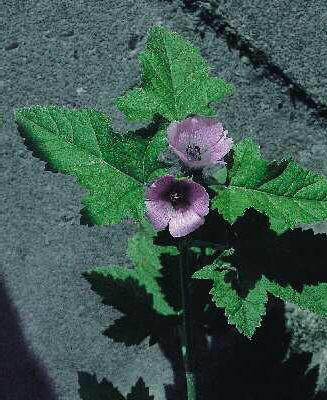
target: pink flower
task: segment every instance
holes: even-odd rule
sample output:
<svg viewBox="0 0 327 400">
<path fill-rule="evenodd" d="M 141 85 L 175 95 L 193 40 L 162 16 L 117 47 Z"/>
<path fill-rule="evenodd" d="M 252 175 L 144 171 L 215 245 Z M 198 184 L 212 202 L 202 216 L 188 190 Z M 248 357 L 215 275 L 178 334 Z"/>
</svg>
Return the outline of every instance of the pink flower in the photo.
<svg viewBox="0 0 327 400">
<path fill-rule="evenodd" d="M 209 196 L 203 186 L 189 179 L 177 179 L 171 175 L 166 175 L 155 180 L 148 188 L 146 194 L 146 201 L 147 215 L 156 230 L 164 230 L 169 223 L 169 232 L 174 237 L 179 237 L 184 236 L 195 230 L 205 222 L 203 217 L 209 213 Z"/>
<path fill-rule="evenodd" d="M 168 128 L 168 136 L 169 148 L 190 168 L 201 168 L 205 166 L 212 166 L 218 164 L 224 165 L 226 164 L 222 159 L 231 149 L 233 142 L 232 138 L 227 138 L 228 131 L 223 131 L 223 125 L 213 118 L 196 116 L 198 117 L 190 117 L 180 122 L 172 122 Z"/>
</svg>

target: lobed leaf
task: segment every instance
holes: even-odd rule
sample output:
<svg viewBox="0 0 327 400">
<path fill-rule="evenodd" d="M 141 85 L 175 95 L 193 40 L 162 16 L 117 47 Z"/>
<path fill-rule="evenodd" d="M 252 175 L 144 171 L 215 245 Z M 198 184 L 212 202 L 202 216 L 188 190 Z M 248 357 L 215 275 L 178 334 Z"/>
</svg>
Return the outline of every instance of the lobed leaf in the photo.
<svg viewBox="0 0 327 400">
<path fill-rule="evenodd" d="M 194 48 L 189 41 L 183 39 L 176 32 L 171 32 L 160 26 L 150 28 L 146 50 L 138 55 L 142 71 L 142 87 L 133 89 L 123 96 L 117 98 L 116 103 L 119 110 L 124 113 L 129 121 L 149 121 L 154 118 L 154 114 L 159 114 L 171 121 L 184 119 L 190 114 L 194 114 L 206 116 L 215 116 L 215 111 L 207 105 L 211 102 L 220 100 L 234 91 L 234 86 L 214 77 L 209 77 L 207 62 L 199 54 L 198 49 Z"/>
<path fill-rule="evenodd" d="M 130 217 L 140 222 L 145 212 L 144 184 L 150 180 L 168 173 L 168 169 L 164 168 L 157 159 L 160 152 L 167 147 L 166 129 L 159 130 L 153 137 L 145 139 L 134 135 L 122 135 L 114 132 L 111 126 L 111 121 L 104 113 L 91 109 L 73 109 L 57 106 L 36 106 L 16 109 L 16 121 L 24 137 L 31 143 L 38 156 L 57 171 L 77 177 L 79 183 L 89 191 L 87 197 L 82 200 L 86 213 L 92 222 L 98 225 L 120 223 L 124 217 Z"/>
<path fill-rule="evenodd" d="M 299 224 L 318 222 L 327 219 L 327 179 L 299 166 L 291 160 L 285 160 L 278 165 L 275 161 L 270 163 L 261 158 L 259 147 L 254 144 L 251 139 L 246 138 L 233 148 L 233 165 L 228 167 L 227 186 L 219 185 L 208 186 L 216 192 L 216 196 L 212 200 L 211 205 L 213 209 L 217 209 L 230 224 L 234 223 L 236 219 L 244 214 L 245 210 L 251 207 L 268 216 L 272 230 L 280 233 Z"/>
<path fill-rule="evenodd" d="M 209 293 L 212 295 L 212 299 L 216 306 L 224 309 L 225 314 L 228 319 L 228 323 L 235 325 L 239 332 L 245 334 L 249 339 L 253 336 L 255 329 L 261 325 L 262 318 L 265 314 L 265 306 L 268 299 L 266 290 L 262 279 L 255 282 L 240 282 L 244 289 L 249 289 L 245 296 L 236 291 L 229 280 L 230 272 L 228 268 L 230 264 L 223 261 L 222 256 L 229 254 L 226 251 L 212 263 L 195 272 L 191 277 L 198 279 L 212 279 L 214 283 L 212 288 Z M 227 270 L 222 269 L 227 267 Z"/>
<path fill-rule="evenodd" d="M 225 314 L 228 318 L 228 323 L 234 324 L 239 331 L 250 338 L 254 335 L 255 329 L 261 325 L 261 320 L 265 313 L 265 307 L 269 293 L 287 302 L 293 303 L 300 307 L 323 317 L 327 317 L 327 283 L 321 283 L 317 285 L 305 285 L 301 292 L 294 289 L 289 285 L 285 287 L 276 282 L 269 279 L 262 274 L 260 278 L 252 281 L 242 279 L 238 281 L 238 290 L 235 290 L 231 282 L 231 271 L 237 269 L 228 261 L 226 261 L 226 257 L 233 254 L 234 249 L 226 250 L 210 264 L 195 272 L 192 277 L 198 279 L 212 279 L 214 282 L 213 286 L 209 293 L 212 295 L 212 299 L 216 306 L 225 309 Z"/>
</svg>

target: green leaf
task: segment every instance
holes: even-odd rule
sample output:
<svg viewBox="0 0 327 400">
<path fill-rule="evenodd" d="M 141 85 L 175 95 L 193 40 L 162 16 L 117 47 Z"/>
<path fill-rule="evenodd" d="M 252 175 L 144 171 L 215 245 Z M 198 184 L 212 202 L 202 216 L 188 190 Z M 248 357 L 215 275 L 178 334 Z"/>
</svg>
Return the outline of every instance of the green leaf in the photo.
<svg viewBox="0 0 327 400">
<path fill-rule="evenodd" d="M 128 242 L 128 248 L 127 255 L 133 262 L 135 266 L 135 272 L 139 281 L 139 283 L 145 285 L 147 292 L 153 294 L 154 304 L 154 308 L 159 314 L 166 315 L 181 315 L 182 311 L 176 312 L 169 306 L 165 299 L 160 287 L 157 282 L 157 278 L 163 277 L 160 271 L 162 267 L 160 261 L 160 254 L 179 255 L 179 250 L 174 246 L 159 246 L 153 244 L 153 238 L 145 235 L 142 233 L 135 234 Z"/>
<path fill-rule="evenodd" d="M 176 32 L 171 32 L 159 26 L 150 29 L 146 50 L 138 55 L 142 71 L 142 87 L 131 90 L 126 95 L 117 98 L 116 103 L 119 110 L 124 113 L 129 121 L 148 121 L 153 119 L 156 112 L 170 121 L 185 119 L 189 114 L 194 114 L 206 116 L 215 116 L 215 111 L 208 106 L 209 102 L 219 101 L 225 96 L 233 93 L 235 89 L 233 85 L 213 77 L 209 77 L 209 67 L 206 61 L 199 54 L 199 50 L 193 47 L 189 41 L 183 39 Z"/>
<path fill-rule="evenodd" d="M 212 295 L 212 299 L 216 306 L 224 309 L 225 314 L 228 319 L 228 323 L 235 325 L 239 332 L 245 334 L 250 340 L 253 335 L 257 327 L 261 325 L 262 318 L 265 314 L 266 310 L 265 306 L 268 299 L 266 290 L 262 279 L 255 282 L 249 282 L 245 281 L 241 282 L 241 291 L 246 290 L 247 295 L 241 294 L 233 288 L 229 280 L 230 274 L 230 263 L 226 263 L 222 258 L 230 253 L 225 250 L 222 255 L 215 260 L 212 264 L 205 266 L 193 274 L 191 278 L 202 279 L 212 279 L 214 283 L 212 288 L 209 293 Z"/>
<path fill-rule="evenodd" d="M 147 294 L 151 296 L 150 305 L 158 314 L 166 316 L 173 315 L 181 315 L 181 311 L 175 312 L 173 308 L 167 303 L 159 285 L 156 279 L 162 277 L 160 270 L 162 267 L 160 263 L 160 255 L 165 253 L 172 255 L 178 255 L 179 251 L 173 246 L 160 246 L 154 245 L 152 237 L 142 231 L 128 240 L 128 249 L 127 254 L 135 266 L 133 269 L 118 266 L 96 267 L 82 274 L 85 278 L 93 284 L 97 293 L 102 296 L 107 298 L 105 304 L 109 304 L 126 314 L 135 312 L 135 302 L 142 303 L 145 305 L 149 302 Z M 114 288 L 108 293 L 108 285 Z"/>
<path fill-rule="evenodd" d="M 272 229 L 280 233 L 299 224 L 318 222 L 327 219 L 327 181 L 325 177 L 316 174 L 299 166 L 291 160 L 285 160 L 279 164 L 274 161 L 270 163 L 261 158 L 259 147 L 254 144 L 251 139 L 246 138 L 233 148 L 233 167 L 228 168 L 227 187 L 220 185 L 209 186 L 218 194 L 212 199 L 212 209 L 217 209 L 230 224 L 234 223 L 238 217 L 243 215 L 245 210 L 252 207 L 258 211 L 267 215 Z"/>
<path fill-rule="evenodd" d="M 314 313 L 323 317 L 327 317 L 327 283 L 320 283 L 317 285 L 304 285 L 302 292 L 299 292 L 288 285 L 284 287 L 280 285 L 276 282 L 271 281 L 264 277 L 264 285 L 267 291 L 277 297 L 287 302 L 293 303 L 303 309 L 306 309 Z"/>
<path fill-rule="evenodd" d="M 217 307 L 221 307 L 225 309 L 225 315 L 228 316 L 228 322 L 235 325 L 240 332 L 251 338 L 256 328 L 260 326 L 262 317 L 265 315 L 265 306 L 268 299 L 267 295 L 269 293 L 287 302 L 293 303 L 304 309 L 308 310 L 323 317 L 327 317 L 327 283 L 320 283 L 317 285 L 304 285 L 303 291 L 299 292 L 288 285 L 285 287 L 274 281 L 268 279 L 268 278 L 262 274 L 260 279 L 255 281 L 243 279 L 239 280 L 237 284 L 237 290 L 232 286 L 231 279 L 232 271 L 238 271 L 226 258 L 234 253 L 234 249 L 226 250 L 210 264 L 195 272 L 191 277 L 198 279 L 212 279 L 214 284 L 210 292 Z"/>
<path fill-rule="evenodd" d="M 93 223 L 99 225 L 120 223 L 124 217 L 130 217 L 139 221 L 145 213 L 144 184 L 150 180 L 168 173 L 168 168 L 162 168 L 162 164 L 157 160 L 158 154 L 168 147 L 165 128 L 159 131 L 152 137 L 145 139 L 136 135 L 122 135 L 114 132 L 111 126 L 111 121 L 104 113 L 91 109 L 73 109 L 56 106 L 36 106 L 16 109 L 16 121 L 22 132 L 23 137 L 33 146 L 37 156 L 46 161 L 57 171 L 77 177 L 79 183 L 89 191 L 87 197 L 82 200 L 87 215 Z"/>
</svg>

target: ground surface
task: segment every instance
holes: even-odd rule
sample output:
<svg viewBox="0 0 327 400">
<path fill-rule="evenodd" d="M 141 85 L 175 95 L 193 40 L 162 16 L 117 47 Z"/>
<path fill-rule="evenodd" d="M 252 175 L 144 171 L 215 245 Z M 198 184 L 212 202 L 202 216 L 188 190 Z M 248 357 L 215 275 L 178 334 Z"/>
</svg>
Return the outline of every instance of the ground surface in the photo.
<svg viewBox="0 0 327 400">
<path fill-rule="evenodd" d="M 101 228 L 80 225 L 80 202 L 85 192 L 72 177 L 44 170 L 44 163 L 33 157 L 19 137 L 14 121 L 14 109 L 22 106 L 55 104 L 66 105 L 74 103 L 106 112 L 112 118 L 115 130 L 124 131 L 145 126 L 141 124 L 128 124 L 114 105 L 114 99 L 139 81 L 138 52 L 144 49 L 148 28 L 159 24 L 179 33 L 198 47 L 213 68 L 211 73 L 233 83 L 237 89 L 234 95 L 214 106 L 224 124 L 235 141 L 249 135 L 259 144 L 265 157 L 279 159 L 291 155 L 304 166 L 327 175 L 327 112 L 327 6 L 325 1 L 297 1 L 239 0 L 235 8 L 232 1 L 206 2 L 211 14 L 201 16 L 198 7 L 184 8 L 182 1 L 113 1 L 5 0 L 0 11 L 1 41 L 0 104 L 3 121 L 0 137 L 0 175 L 1 193 L 0 234 L 0 271 L 3 283 L 0 292 L 0 400 L 79 400 L 77 371 L 95 372 L 99 381 L 106 376 L 125 396 L 141 375 L 155 400 L 166 399 L 163 384 L 173 384 L 174 376 L 172 366 L 157 345 L 149 347 L 147 339 L 138 346 L 128 347 L 110 340 L 100 333 L 121 315 L 112 308 L 103 305 L 80 274 L 95 265 L 131 265 L 125 254 L 128 239 L 136 230 L 127 223 Z M 239 391 L 251 393 L 248 398 L 264 398 L 266 390 L 279 386 L 275 399 L 283 398 L 288 383 L 269 381 L 267 372 L 266 380 L 253 380 L 260 390 L 239 383 Z M 263 338 L 272 317 L 267 316 L 267 326 L 258 337 Z M 325 231 L 325 223 L 315 227 L 316 231 Z M 320 376 L 322 388 L 326 381 L 324 374 Z"/>
</svg>

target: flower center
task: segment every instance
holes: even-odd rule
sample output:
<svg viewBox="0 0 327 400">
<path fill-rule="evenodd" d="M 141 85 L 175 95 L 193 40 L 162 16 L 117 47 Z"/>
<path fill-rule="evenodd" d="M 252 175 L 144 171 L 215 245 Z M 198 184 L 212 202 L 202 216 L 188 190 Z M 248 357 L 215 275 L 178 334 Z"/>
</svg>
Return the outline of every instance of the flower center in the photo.
<svg viewBox="0 0 327 400">
<path fill-rule="evenodd" d="M 199 146 L 193 144 L 189 144 L 187 147 L 186 151 L 188 160 L 191 161 L 196 161 L 201 160 L 201 150 Z"/>
<path fill-rule="evenodd" d="M 183 195 L 180 193 L 175 191 L 170 194 L 170 200 L 173 205 L 176 205 L 181 202 L 182 198 L 183 200 Z"/>
<path fill-rule="evenodd" d="M 189 202 L 190 192 L 190 187 L 186 183 L 181 181 L 179 182 L 177 181 L 169 187 L 167 189 L 163 194 L 163 200 L 168 202 L 172 205 L 175 210 L 186 209 L 190 206 Z"/>
</svg>

